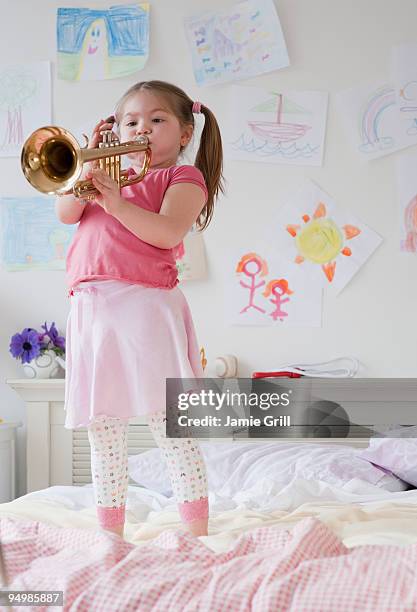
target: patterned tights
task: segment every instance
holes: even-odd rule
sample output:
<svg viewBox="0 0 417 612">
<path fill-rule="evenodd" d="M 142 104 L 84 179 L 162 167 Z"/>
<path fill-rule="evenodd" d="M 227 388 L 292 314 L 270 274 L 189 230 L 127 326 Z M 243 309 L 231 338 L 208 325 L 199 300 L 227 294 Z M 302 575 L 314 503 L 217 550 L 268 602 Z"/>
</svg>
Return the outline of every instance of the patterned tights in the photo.
<svg viewBox="0 0 417 612">
<path fill-rule="evenodd" d="M 115 418 L 99 417 L 88 428 L 88 434 L 91 450 L 91 469 L 99 523 L 104 528 L 120 526 L 124 524 L 128 482 L 128 463 L 127 440 L 128 421 Z M 157 444 L 161 449 L 165 457 L 174 495 L 178 504 L 179 513 L 183 524 L 208 517 L 208 491 L 206 467 L 198 442 L 190 438 L 167 438 L 165 432 L 165 411 L 148 415 L 148 423 Z"/>
</svg>

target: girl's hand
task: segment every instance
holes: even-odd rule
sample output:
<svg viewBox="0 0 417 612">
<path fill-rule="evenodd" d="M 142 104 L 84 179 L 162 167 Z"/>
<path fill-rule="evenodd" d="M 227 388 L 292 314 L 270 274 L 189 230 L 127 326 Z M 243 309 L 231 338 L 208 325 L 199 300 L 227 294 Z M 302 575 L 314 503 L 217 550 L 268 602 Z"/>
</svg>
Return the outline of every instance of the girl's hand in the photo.
<svg viewBox="0 0 417 612">
<path fill-rule="evenodd" d="M 106 119 L 101 119 L 94 129 L 91 136 L 89 143 L 88 148 L 97 148 L 99 143 L 102 139 L 101 136 L 101 132 L 107 130 L 112 130 L 114 124 L 113 117 L 109 117 Z"/>
<path fill-rule="evenodd" d="M 109 214 L 116 216 L 123 206 L 124 201 L 120 194 L 119 184 L 109 176 L 103 169 L 96 168 L 89 172 L 88 171 L 86 178 L 91 179 L 94 186 L 99 192 L 100 194 L 95 197 L 95 201 Z"/>
<path fill-rule="evenodd" d="M 86 148 L 91 149 L 98 148 L 99 144 L 102 140 L 101 132 L 105 130 L 111 130 L 114 124 L 113 120 L 112 122 L 108 120 L 113 118 L 111 117 L 105 119 L 101 119 L 94 129 L 89 140 L 88 147 Z M 83 166 L 83 171 L 81 177 L 83 180 L 88 178 L 87 174 L 97 167 L 99 163 L 97 159 L 96 161 L 88 162 Z"/>
</svg>

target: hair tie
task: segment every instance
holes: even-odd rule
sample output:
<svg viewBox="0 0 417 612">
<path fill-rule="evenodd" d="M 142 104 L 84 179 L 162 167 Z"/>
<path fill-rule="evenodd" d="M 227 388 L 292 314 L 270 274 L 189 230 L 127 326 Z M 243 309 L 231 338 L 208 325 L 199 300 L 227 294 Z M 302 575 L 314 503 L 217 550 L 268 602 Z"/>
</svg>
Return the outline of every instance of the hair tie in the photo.
<svg viewBox="0 0 417 612">
<path fill-rule="evenodd" d="M 201 109 L 202 105 L 201 102 L 197 101 L 194 101 L 192 108 L 192 113 L 196 113 L 197 114 L 201 113 Z"/>
</svg>

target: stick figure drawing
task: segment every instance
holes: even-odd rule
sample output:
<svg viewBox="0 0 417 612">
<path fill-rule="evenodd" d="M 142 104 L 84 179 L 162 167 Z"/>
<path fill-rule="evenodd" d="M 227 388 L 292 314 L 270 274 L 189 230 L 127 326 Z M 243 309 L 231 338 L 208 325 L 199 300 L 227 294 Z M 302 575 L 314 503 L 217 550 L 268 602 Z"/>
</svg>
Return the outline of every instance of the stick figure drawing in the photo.
<svg viewBox="0 0 417 612">
<path fill-rule="evenodd" d="M 256 280 L 257 275 L 264 276 L 268 274 L 267 262 L 255 253 L 251 252 L 244 255 L 240 260 L 236 269 L 236 273 L 245 274 L 250 280 L 250 284 L 247 284 L 240 279 L 240 285 L 245 288 L 249 289 L 249 304 L 240 311 L 241 314 L 252 308 L 253 308 L 263 313 L 266 311 L 254 303 L 254 297 L 257 289 L 258 289 L 265 284 L 265 280 L 261 280 L 257 285 Z"/>
<path fill-rule="evenodd" d="M 279 318 L 282 322 L 289 314 L 281 309 L 282 304 L 289 302 L 290 298 L 282 296 L 286 295 L 290 295 L 294 293 L 289 288 L 287 279 L 274 279 L 268 283 L 263 294 L 265 297 L 274 296 L 268 300 L 275 305 L 275 310 L 268 314 L 276 321 Z"/>
</svg>

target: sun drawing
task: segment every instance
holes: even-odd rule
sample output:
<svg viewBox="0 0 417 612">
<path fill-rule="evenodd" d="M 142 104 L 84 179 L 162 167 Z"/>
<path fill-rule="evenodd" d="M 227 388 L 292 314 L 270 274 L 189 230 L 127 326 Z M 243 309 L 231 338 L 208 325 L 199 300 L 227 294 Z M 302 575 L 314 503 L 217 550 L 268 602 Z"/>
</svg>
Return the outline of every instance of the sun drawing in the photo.
<svg viewBox="0 0 417 612">
<path fill-rule="evenodd" d="M 340 229 L 332 219 L 327 217 L 326 206 L 320 202 L 315 210 L 312 220 L 308 214 L 301 216 L 306 226 L 294 225 L 287 225 L 286 229 L 295 239 L 298 252 L 295 262 L 300 264 L 307 260 L 316 264 L 320 264 L 329 282 L 332 282 L 335 274 L 336 263 L 335 259 L 340 253 L 347 257 L 351 256 L 352 252 L 350 248 L 344 245 L 345 240 L 350 240 L 360 234 L 361 230 L 355 226 L 351 225 L 345 225 Z"/>
</svg>

